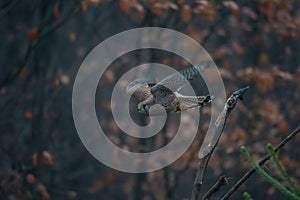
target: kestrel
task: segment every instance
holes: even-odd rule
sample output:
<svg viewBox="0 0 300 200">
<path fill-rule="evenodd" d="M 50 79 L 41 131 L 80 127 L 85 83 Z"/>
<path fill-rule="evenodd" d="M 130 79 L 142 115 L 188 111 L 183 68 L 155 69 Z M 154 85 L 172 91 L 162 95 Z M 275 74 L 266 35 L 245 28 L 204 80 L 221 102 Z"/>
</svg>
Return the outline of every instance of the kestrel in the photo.
<svg viewBox="0 0 300 200">
<path fill-rule="evenodd" d="M 204 62 L 202 64 L 184 69 L 165 78 L 161 81 L 157 83 L 153 80 L 148 78 L 139 78 L 133 81 L 127 86 L 126 90 L 127 94 L 131 95 L 139 101 L 138 108 L 138 112 L 148 115 L 161 115 L 165 113 L 174 112 L 178 112 L 197 107 L 201 107 L 207 103 L 211 102 L 212 98 L 210 95 L 202 96 L 186 96 L 179 93 L 180 89 L 196 77 L 200 76 L 200 73 L 214 64 L 213 62 Z M 161 106 L 152 106 L 158 104 Z"/>
</svg>

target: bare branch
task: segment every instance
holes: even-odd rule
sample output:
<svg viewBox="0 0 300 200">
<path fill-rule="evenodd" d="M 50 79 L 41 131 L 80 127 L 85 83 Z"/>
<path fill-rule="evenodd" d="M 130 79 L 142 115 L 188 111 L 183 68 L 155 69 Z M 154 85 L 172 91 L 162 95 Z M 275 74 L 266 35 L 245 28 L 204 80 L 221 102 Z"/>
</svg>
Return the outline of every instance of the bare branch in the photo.
<svg viewBox="0 0 300 200">
<path fill-rule="evenodd" d="M 206 200 L 210 199 L 211 196 L 220 190 L 221 187 L 229 184 L 228 180 L 229 179 L 224 176 L 222 176 L 218 179 L 217 183 L 215 183 L 203 197 L 204 200 Z"/>
<path fill-rule="evenodd" d="M 226 200 L 230 198 L 234 192 L 236 192 L 239 187 L 253 174 L 254 174 L 256 170 L 253 168 L 247 172 L 226 194 L 222 197 L 222 200 Z M 280 149 L 289 141 L 294 137 L 300 132 L 300 126 L 293 131 L 283 140 L 275 147 L 274 151 L 276 152 Z M 271 158 L 269 154 L 264 157 L 258 162 L 258 165 L 261 166 L 267 161 Z"/>
<path fill-rule="evenodd" d="M 200 193 L 204 178 L 206 169 L 210 158 L 217 144 L 222 133 L 227 119 L 229 115 L 236 105 L 238 99 L 242 100 L 243 98 L 244 93 L 249 89 L 249 85 L 248 87 L 242 88 L 234 92 L 228 99 L 224 106 L 223 110 L 219 115 L 214 125 L 215 125 L 212 131 L 208 133 L 207 134 L 204 139 L 203 143 L 201 146 L 199 153 L 199 157 L 200 159 L 196 177 L 194 182 L 191 199 L 196 200 L 200 198 Z"/>
</svg>

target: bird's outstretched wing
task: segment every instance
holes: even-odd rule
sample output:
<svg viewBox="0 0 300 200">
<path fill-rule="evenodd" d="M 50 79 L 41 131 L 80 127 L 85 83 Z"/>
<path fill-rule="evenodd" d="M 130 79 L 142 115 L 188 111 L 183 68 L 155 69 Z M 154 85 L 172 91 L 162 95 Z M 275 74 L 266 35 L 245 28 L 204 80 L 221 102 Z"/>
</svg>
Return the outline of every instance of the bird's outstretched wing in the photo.
<svg viewBox="0 0 300 200">
<path fill-rule="evenodd" d="M 126 89 L 126 93 L 129 95 L 131 95 L 135 98 L 140 102 L 143 101 L 152 95 L 151 92 L 151 87 L 152 87 L 156 84 L 155 81 L 155 80 L 149 78 L 143 77 L 136 79 L 129 84 Z"/>
<path fill-rule="evenodd" d="M 167 77 L 152 87 L 152 93 L 160 89 L 161 86 L 163 86 L 174 92 L 178 91 L 185 85 L 195 78 L 200 76 L 200 72 L 204 71 L 209 68 L 215 65 L 213 61 L 206 61 L 196 66 L 190 67 L 182 70 Z"/>
<path fill-rule="evenodd" d="M 188 96 L 180 95 L 182 94 L 176 92 L 176 97 L 180 103 L 180 110 L 177 111 L 183 111 L 188 109 L 197 107 L 201 107 L 209 103 L 213 100 L 214 96 L 207 95 L 205 96 Z"/>
</svg>

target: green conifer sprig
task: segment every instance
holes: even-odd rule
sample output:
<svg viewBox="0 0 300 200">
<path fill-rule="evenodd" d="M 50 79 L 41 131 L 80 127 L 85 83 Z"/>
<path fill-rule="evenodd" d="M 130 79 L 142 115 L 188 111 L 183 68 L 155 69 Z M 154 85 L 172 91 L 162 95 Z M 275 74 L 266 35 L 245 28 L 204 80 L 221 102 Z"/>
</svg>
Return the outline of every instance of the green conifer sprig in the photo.
<svg viewBox="0 0 300 200">
<path fill-rule="evenodd" d="M 291 179 L 281 162 L 280 162 L 278 157 L 274 149 L 273 145 L 269 143 L 267 146 L 267 150 L 269 155 L 270 155 L 272 160 L 275 164 L 276 167 L 280 174 L 280 176 L 285 182 L 291 190 L 293 192 L 299 197 L 300 197 L 300 190 L 298 189 L 297 188 L 295 184 Z"/>
<path fill-rule="evenodd" d="M 297 196 L 296 193 L 294 193 L 285 187 L 278 181 L 271 176 L 266 173 L 253 159 L 248 151 L 245 146 L 241 146 L 240 149 L 241 151 L 245 156 L 248 161 L 252 166 L 258 173 L 266 178 L 268 182 L 269 182 L 274 186 L 281 192 L 289 198 L 295 200 L 300 200 L 300 197 Z"/>
</svg>

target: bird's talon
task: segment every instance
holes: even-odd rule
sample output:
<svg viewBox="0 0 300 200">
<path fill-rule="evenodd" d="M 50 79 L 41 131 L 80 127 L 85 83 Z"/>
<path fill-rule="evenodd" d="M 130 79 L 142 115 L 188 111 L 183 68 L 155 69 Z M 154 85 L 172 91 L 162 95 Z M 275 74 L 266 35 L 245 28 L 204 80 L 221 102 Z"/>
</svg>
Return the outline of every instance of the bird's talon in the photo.
<svg viewBox="0 0 300 200">
<path fill-rule="evenodd" d="M 143 105 L 139 104 L 138 105 L 138 111 L 141 111 L 143 107 Z"/>
</svg>

